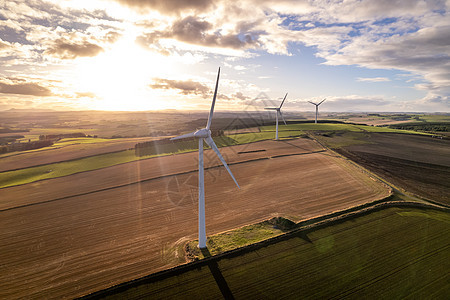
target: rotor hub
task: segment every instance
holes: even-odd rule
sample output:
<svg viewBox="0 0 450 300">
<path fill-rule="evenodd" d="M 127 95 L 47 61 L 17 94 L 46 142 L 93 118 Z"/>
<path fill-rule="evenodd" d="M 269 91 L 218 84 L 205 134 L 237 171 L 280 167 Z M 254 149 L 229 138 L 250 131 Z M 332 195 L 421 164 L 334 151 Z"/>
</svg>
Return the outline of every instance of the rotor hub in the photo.
<svg viewBox="0 0 450 300">
<path fill-rule="evenodd" d="M 211 136 L 211 131 L 209 129 L 203 128 L 204 129 L 197 130 L 194 134 L 195 137 L 198 138 L 206 138 Z"/>
</svg>

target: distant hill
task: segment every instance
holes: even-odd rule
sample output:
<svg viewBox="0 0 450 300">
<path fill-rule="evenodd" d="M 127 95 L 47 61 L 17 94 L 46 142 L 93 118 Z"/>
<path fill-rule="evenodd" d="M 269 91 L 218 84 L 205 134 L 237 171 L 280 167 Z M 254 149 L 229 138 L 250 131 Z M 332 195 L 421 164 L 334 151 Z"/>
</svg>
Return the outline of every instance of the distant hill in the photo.
<svg viewBox="0 0 450 300">
<path fill-rule="evenodd" d="M 12 109 L 4 110 L 2 111 L 7 112 L 56 112 L 55 110 L 51 109 L 38 109 L 34 108 L 26 109 L 22 109 L 10 108 Z"/>
</svg>

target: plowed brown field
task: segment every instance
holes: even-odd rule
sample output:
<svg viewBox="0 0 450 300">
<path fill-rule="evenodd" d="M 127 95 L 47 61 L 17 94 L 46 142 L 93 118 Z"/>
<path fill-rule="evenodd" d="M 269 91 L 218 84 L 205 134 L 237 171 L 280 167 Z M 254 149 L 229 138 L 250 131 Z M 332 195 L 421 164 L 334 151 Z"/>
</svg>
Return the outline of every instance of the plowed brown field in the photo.
<svg viewBox="0 0 450 300">
<path fill-rule="evenodd" d="M 373 133 L 369 135 L 371 143 L 369 144 L 347 146 L 338 151 L 352 160 L 363 166 L 399 187 L 407 191 L 428 199 L 439 202 L 446 205 L 450 205 L 450 141 L 445 139 L 438 139 L 427 136 L 396 134 L 379 134 Z"/>
<path fill-rule="evenodd" d="M 174 266 L 185 260 L 178 248 L 184 241 L 197 237 L 197 169 L 196 152 L 179 155 L 151 159 L 11 188 L 0 189 L 1 208 L 0 215 L 0 298 L 71 298 Z M 336 211 L 382 198 L 389 194 L 389 190 L 340 158 L 325 151 L 308 138 L 283 142 L 267 141 L 221 149 L 241 187 L 238 191 L 228 174 L 221 168 L 211 168 L 205 171 L 207 234 L 212 234 L 266 219 L 274 215 L 283 215 L 299 220 Z M 206 166 L 213 166 L 218 163 L 208 149 L 205 153 Z"/>
</svg>

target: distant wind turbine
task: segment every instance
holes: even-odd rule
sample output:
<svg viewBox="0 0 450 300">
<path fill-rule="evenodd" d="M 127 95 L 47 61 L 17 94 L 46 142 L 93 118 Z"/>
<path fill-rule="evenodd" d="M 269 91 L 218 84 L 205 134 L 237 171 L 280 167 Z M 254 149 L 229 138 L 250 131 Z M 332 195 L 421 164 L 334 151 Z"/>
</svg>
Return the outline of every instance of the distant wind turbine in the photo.
<svg viewBox="0 0 450 300">
<path fill-rule="evenodd" d="M 171 140 L 175 140 L 194 137 L 199 139 L 199 171 L 198 175 L 199 191 L 199 248 L 206 248 L 206 236 L 205 213 L 205 200 L 204 177 L 203 150 L 203 141 L 205 141 L 214 151 L 234 181 L 238 188 L 240 188 L 236 180 L 224 159 L 218 149 L 215 143 L 212 138 L 210 129 L 211 123 L 213 116 L 214 109 L 217 93 L 220 73 L 220 69 L 219 67 L 217 78 L 213 99 L 207 123 L 206 128 L 200 129 L 195 132 L 188 133 L 177 137 L 171 138 Z"/>
<path fill-rule="evenodd" d="M 316 106 L 315 122 L 317 124 L 318 113 L 318 109 L 319 105 L 323 103 L 326 99 L 323 99 L 322 101 L 317 104 L 313 102 L 309 101 L 308 102 Z"/>
<path fill-rule="evenodd" d="M 280 106 L 278 107 L 268 107 L 263 109 L 270 110 L 276 110 L 276 138 L 274 139 L 278 140 L 278 115 L 280 115 L 283 120 L 284 124 L 287 125 L 285 120 L 281 112 L 281 108 L 284 102 L 285 101 L 288 94 L 287 92 Z"/>
</svg>

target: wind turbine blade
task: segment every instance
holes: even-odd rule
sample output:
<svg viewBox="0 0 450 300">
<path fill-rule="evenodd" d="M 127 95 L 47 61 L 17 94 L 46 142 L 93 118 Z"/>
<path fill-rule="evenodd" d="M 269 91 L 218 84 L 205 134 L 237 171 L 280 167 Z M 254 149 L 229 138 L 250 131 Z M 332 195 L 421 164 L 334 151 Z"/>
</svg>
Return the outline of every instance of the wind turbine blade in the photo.
<svg viewBox="0 0 450 300">
<path fill-rule="evenodd" d="M 210 127 L 213 115 L 216 98 L 217 94 L 219 78 L 220 74 L 220 68 L 219 66 L 218 72 L 215 89 L 212 103 L 208 119 L 206 129 L 210 130 Z"/>
<path fill-rule="evenodd" d="M 281 109 L 281 108 L 284 103 L 284 101 L 285 101 L 288 94 L 287 92 L 279 108 Z"/>
<path fill-rule="evenodd" d="M 309 101 L 308 102 L 314 105 L 318 105 L 316 103 Z"/>
<path fill-rule="evenodd" d="M 282 111 L 278 111 L 280 115 L 281 116 L 283 121 L 286 126 L 287 124 L 282 113 L 280 112 Z"/>
<path fill-rule="evenodd" d="M 270 107 L 264 108 L 266 110 L 276 110 L 279 108 L 272 107 L 274 108 Z"/>
<path fill-rule="evenodd" d="M 327 98 L 323 99 L 320 103 L 316 104 L 319 105 L 325 101 L 326 99 Z"/>
<path fill-rule="evenodd" d="M 170 140 L 176 140 L 181 139 L 194 137 L 195 133 L 196 132 L 192 132 L 187 134 L 186 134 L 171 138 Z"/>
<path fill-rule="evenodd" d="M 230 175 L 234 181 L 238 188 L 240 188 L 240 187 L 232 173 L 226 162 L 219 151 L 215 143 L 211 137 L 210 136 L 206 138 L 205 139 L 206 143 L 213 149 Z"/>
</svg>

